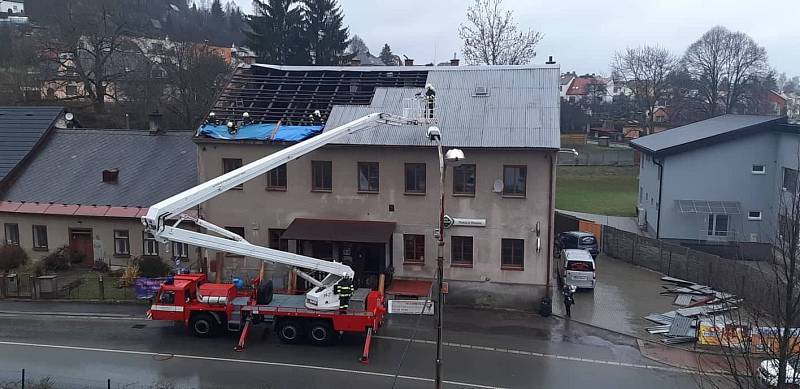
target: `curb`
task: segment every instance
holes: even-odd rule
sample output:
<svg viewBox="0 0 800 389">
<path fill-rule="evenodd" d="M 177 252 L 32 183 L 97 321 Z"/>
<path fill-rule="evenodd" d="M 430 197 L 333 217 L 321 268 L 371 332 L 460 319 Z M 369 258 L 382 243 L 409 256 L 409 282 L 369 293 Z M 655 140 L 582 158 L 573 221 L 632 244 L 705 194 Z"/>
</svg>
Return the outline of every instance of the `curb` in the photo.
<svg viewBox="0 0 800 389">
<path fill-rule="evenodd" d="M 99 305 L 103 304 L 112 305 L 148 305 L 147 301 L 143 300 L 109 300 L 89 299 L 85 300 L 73 299 L 37 299 L 15 298 L 0 298 L 0 304 L 4 301 L 16 302 L 33 303 L 35 304 L 40 303 L 74 303 L 95 304 Z"/>
</svg>

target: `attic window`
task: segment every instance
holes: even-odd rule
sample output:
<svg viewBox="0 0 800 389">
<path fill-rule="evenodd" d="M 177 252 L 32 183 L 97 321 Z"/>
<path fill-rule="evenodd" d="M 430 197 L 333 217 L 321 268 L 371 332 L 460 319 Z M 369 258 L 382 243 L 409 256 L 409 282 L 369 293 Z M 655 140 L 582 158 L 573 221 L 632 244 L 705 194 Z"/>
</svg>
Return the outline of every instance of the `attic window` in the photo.
<svg viewBox="0 0 800 389">
<path fill-rule="evenodd" d="M 477 86 L 479 87 L 475 87 L 474 91 L 473 96 L 480 97 L 490 96 L 489 95 L 489 91 L 487 87 L 483 86 Z"/>
<path fill-rule="evenodd" d="M 119 170 L 117 169 L 110 169 L 106 170 L 103 170 L 102 175 L 102 180 L 103 182 L 112 183 L 117 183 L 118 181 Z"/>
</svg>

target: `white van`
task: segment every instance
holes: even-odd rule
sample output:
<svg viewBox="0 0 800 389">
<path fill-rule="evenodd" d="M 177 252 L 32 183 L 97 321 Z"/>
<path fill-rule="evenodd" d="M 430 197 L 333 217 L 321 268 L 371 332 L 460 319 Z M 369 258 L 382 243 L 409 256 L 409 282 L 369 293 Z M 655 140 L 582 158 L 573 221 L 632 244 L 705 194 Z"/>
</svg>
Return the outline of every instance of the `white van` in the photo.
<svg viewBox="0 0 800 389">
<path fill-rule="evenodd" d="M 594 289 L 596 282 L 596 276 L 595 272 L 596 268 L 594 259 L 589 251 L 581 249 L 564 249 L 561 253 L 560 263 L 558 268 L 560 280 L 562 284 L 573 285 L 578 288 Z"/>
</svg>

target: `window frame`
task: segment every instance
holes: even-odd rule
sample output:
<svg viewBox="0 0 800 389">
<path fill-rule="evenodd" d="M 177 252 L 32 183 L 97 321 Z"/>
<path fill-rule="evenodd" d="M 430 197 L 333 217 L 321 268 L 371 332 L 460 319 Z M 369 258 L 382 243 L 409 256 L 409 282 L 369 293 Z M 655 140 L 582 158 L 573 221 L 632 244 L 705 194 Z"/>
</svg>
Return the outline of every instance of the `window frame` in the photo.
<svg viewBox="0 0 800 389">
<path fill-rule="evenodd" d="M 268 247 L 274 249 L 287 252 L 289 251 L 288 244 L 288 239 L 281 239 L 280 235 L 286 231 L 286 229 L 276 228 L 268 228 Z M 278 234 L 277 243 L 275 240 L 273 235 Z"/>
<path fill-rule="evenodd" d="M 243 166 L 243 160 L 240 158 L 222 158 L 222 173 L 225 174 L 237 169 Z M 231 190 L 243 190 L 243 183 L 231 188 Z M 234 165 L 238 165 L 231 168 L 227 163 L 231 163 Z"/>
<path fill-rule="evenodd" d="M 240 236 L 244 238 L 246 232 L 244 227 L 242 226 L 223 226 L 224 229 L 239 235 Z M 225 256 L 228 257 L 242 257 L 244 256 L 238 254 L 228 253 L 226 251 Z"/>
<path fill-rule="evenodd" d="M 333 185 L 332 170 L 332 161 L 312 160 L 311 163 L 311 192 L 319 192 L 328 193 L 332 192 Z M 317 176 L 318 168 L 321 168 L 320 172 L 324 175 L 321 178 L 321 186 L 317 186 Z M 329 187 L 324 187 L 325 183 L 324 173 L 328 172 Z"/>
<path fill-rule="evenodd" d="M 427 188 L 427 167 L 425 163 L 404 163 L 404 194 L 409 195 L 425 195 Z M 422 172 L 422 188 L 415 188 L 409 189 L 409 168 L 420 169 L 422 170 L 415 170 L 414 181 L 415 185 L 419 183 L 419 178 L 416 174 L 420 171 Z"/>
<path fill-rule="evenodd" d="M 707 222 L 708 222 L 706 231 L 708 237 L 728 237 L 732 231 L 731 232 L 730 225 L 730 216 L 726 214 L 708 214 Z M 719 229 L 719 223 L 721 219 L 725 219 L 725 227 L 726 227 L 724 231 Z"/>
<path fill-rule="evenodd" d="M 474 263 L 474 238 L 471 236 L 451 236 L 451 267 L 455 267 L 472 268 Z M 468 252 L 469 260 L 464 260 L 465 254 Z M 467 241 L 469 250 L 467 251 L 465 244 Z"/>
<path fill-rule="evenodd" d="M 143 240 L 142 245 L 142 256 L 152 257 L 159 256 L 160 254 L 159 242 L 155 239 L 153 235 L 143 230 L 142 235 Z M 148 243 L 152 244 L 155 249 L 153 254 L 153 250 L 148 250 Z"/>
<path fill-rule="evenodd" d="M 501 238 L 501 253 L 500 257 L 501 263 L 501 270 L 516 270 L 520 271 L 524 270 L 525 258 L 525 239 L 507 238 Z M 511 244 L 511 263 L 507 263 L 507 258 L 505 257 L 506 251 L 505 244 Z M 521 264 L 512 263 L 515 262 L 515 255 L 517 254 L 515 244 L 520 244 L 519 253 L 521 256 Z"/>
<path fill-rule="evenodd" d="M 425 261 L 425 235 L 417 234 L 403 234 L 403 255 L 404 265 L 424 265 Z M 411 253 L 409 252 L 408 248 L 409 239 L 414 239 Z M 417 255 L 421 253 L 421 257 Z"/>
<path fill-rule="evenodd" d="M 503 187 L 502 196 L 512 198 L 525 198 L 527 194 L 527 165 L 503 165 Z M 507 173 L 507 169 L 520 169 L 517 171 L 523 173 L 519 175 L 515 174 L 515 178 L 518 179 L 521 175 L 523 178 L 522 193 L 515 191 L 511 193 L 508 189 L 510 185 L 507 185 L 508 180 Z M 518 180 L 514 180 L 515 182 Z"/>
<path fill-rule="evenodd" d="M 176 257 L 182 259 L 189 259 L 189 245 L 186 243 L 171 241 L 172 256 L 173 260 Z M 180 246 L 180 250 L 176 249 Z"/>
<path fill-rule="evenodd" d="M 266 173 L 266 190 L 273 191 L 286 191 L 288 186 L 288 169 L 287 164 L 282 164 Z M 283 182 L 281 186 L 281 178 Z"/>
<path fill-rule="evenodd" d="M 751 169 L 751 174 L 756 175 L 765 175 L 766 173 L 766 165 L 762 164 L 752 164 Z M 760 167 L 760 170 L 755 168 Z"/>
<path fill-rule="evenodd" d="M 793 194 L 797 194 L 798 178 L 798 170 L 789 168 L 787 167 L 783 167 L 783 171 L 782 186 L 786 191 Z M 794 182 L 787 186 L 787 173 L 791 173 L 789 172 L 793 172 L 794 176 Z"/>
<path fill-rule="evenodd" d="M 32 225 L 32 234 L 33 250 L 40 251 L 48 251 L 48 242 L 47 225 Z M 44 232 L 44 244 L 41 244 L 41 237 L 37 238 L 37 228 L 42 228 Z"/>
<path fill-rule="evenodd" d="M 19 246 L 20 244 L 19 227 L 19 223 L 4 223 L 4 238 L 5 244 L 11 245 L 15 245 Z M 15 240 L 9 239 L 9 228 L 13 228 Z"/>
<path fill-rule="evenodd" d="M 119 230 L 113 230 L 114 246 L 114 256 L 119 257 L 128 257 L 131 255 L 130 250 L 130 234 L 129 230 Z M 126 250 L 125 252 L 118 250 L 118 242 L 124 242 Z M 118 233 L 121 233 L 124 232 L 126 236 L 118 236 Z"/>
<path fill-rule="evenodd" d="M 476 192 L 477 169 L 475 164 L 462 164 L 457 166 L 453 166 L 453 185 L 452 189 L 454 197 L 455 196 L 474 197 Z M 465 173 L 459 171 L 467 168 L 471 168 L 472 189 L 471 191 L 465 190 L 458 190 L 457 184 L 460 183 L 464 185 L 464 188 L 468 187 L 469 176 Z"/>
<path fill-rule="evenodd" d="M 748 220 L 753 221 L 761 221 L 763 218 L 763 212 L 761 211 L 748 211 L 748 215 L 747 216 Z M 753 216 L 754 213 L 757 213 L 757 216 Z"/>
<path fill-rule="evenodd" d="M 357 162 L 357 191 L 360 193 L 379 193 L 380 189 L 380 167 L 379 162 Z M 367 168 L 367 176 L 366 178 L 367 188 L 362 188 L 362 168 Z M 372 183 L 373 177 L 375 186 L 372 190 Z M 372 173 L 374 167 L 374 177 Z"/>
</svg>

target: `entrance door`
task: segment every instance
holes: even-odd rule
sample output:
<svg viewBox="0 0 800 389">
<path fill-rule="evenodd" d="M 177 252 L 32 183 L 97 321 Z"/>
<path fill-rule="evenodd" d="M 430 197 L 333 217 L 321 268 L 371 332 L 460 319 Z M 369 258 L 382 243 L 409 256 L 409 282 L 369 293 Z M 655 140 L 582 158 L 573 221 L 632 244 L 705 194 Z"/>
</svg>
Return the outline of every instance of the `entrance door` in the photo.
<svg viewBox="0 0 800 389">
<path fill-rule="evenodd" d="M 84 264 L 90 266 L 94 264 L 92 229 L 70 229 L 70 250 L 84 255 Z"/>
</svg>

